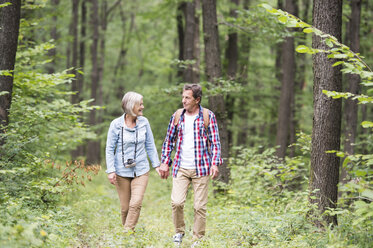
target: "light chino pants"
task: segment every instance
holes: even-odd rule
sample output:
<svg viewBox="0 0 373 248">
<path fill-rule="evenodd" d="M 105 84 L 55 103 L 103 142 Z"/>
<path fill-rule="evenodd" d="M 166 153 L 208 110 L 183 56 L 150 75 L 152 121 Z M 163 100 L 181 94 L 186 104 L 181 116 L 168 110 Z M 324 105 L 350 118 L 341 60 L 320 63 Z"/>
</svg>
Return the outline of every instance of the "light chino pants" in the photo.
<svg viewBox="0 0 373 248">
<path fill-rule="evenodd" d="M 193 186 L 194 196 L 194 218 L 193 239 L 197 239 L 201 238 L 205 235 L 206 219 L 206 207 L 208 199 L 208 188 L 209 176 L 197 177 L 194 169 L 192 170 L 181 168 L 178 171 L 176 178 L 173 178 L 173 184 L 171 197 L 172 209 L 172 213 L 173 221 L 176 233 L 185 233 L 184 210 L 184 204 L 186 200 L 188 188 L 191 182 Z"/>
<path fill-rule="evenodd" d="M 121 210 L 121 215 L 122 223 L 124 227 L 125 231 L 134 230 L 139 218 L 143 199 L 148 182 L 149 172 L 138 177 L 132 178 L 122 177 L 116 174 L 116 187 L 118 194 L 120 202 Z"/>
</svg>

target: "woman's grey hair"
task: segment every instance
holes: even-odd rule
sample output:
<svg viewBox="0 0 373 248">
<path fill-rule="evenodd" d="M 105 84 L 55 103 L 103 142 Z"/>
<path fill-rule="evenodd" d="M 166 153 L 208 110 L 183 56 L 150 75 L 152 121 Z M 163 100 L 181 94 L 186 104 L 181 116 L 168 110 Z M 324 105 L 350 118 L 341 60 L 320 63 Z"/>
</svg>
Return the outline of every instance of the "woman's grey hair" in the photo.
<svg viewBox="0 0 373 248">
<path fill-rule="evenodd" d="M 136 114 L 134 114 L 133 110 L 136 104 L 140 104 L 140 103 L 143 98 L 144 97 L 140 94 L 135 92 L 128 92 L 123 96 L 122 103 L 122 108 L 126 114 L 128 114 L 132 116 L 136 116 Z"/>
<path fill-rule="evenodd" d="M 198 84 L 185 84 L 183 88 L 183 91 L 188 90 L 192 90 L 193 94 L 193 96 L 196 100 L 199 96 L 200 99 L 200 103 L 199 101 L 200 104 L 202 100 L 202 87 Z"/>
</svg>

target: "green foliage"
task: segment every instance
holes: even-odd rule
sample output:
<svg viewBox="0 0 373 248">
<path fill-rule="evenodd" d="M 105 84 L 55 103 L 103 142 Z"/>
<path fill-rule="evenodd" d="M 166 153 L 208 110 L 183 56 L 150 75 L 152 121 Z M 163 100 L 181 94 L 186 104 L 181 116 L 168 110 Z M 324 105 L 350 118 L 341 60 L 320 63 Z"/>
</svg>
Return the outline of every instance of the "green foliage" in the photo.
<svg viewBox="0 0 373 248">
<path fill-rule="evenodd" d="M 373 156 L 361 154 L 346 154 L 340 151 L 326 151 L 329 153 L 336 153 L 336 155 L 344 159 L 343 165 L 347 170 L 349 174 L 348 182 L 340 186 L 340 190 L 344 193 L 338 202 L 344 207 L 351 207 L 354 221 L 351 224 L 354 229 L 358 226 L 371 232 L 371 228 L 373 225 L 373 186 L 372 180 L 373 170 Z M 306 53 L 310 54 L 323 53 L 327 54 L 327 58 L 338 59 L 332 66 L 342 66 L 341 72 L 348 74 L 356 74 L 360 76 L 363 85 L 368 87 L 373 86 L 373 72 L 365 62 L 360 55 L 351 51 L 349 47 L 341 43 L 334 37 L 304 22 L 298 18 L 284 11 L 275 9 L 268 5 L 264 4 L 262 6 L 269 12 L 278 18 L 278 21 L 288 27 L 294 27 L 301 28 L 305 34 L 312 33 L 320 38 L 323 42 L 325 46 L 325 50 L 311 48 L 304 45 L 298 46 L 296 50 L 300 53 Z M 339 92 L 323 90 L 324 94 L 335 99 L 342 98 L 347 99 L 358 100 L 359 104 L 373 103 L 372 97 L 362 94 L 358 95 L 347 92 Z M 361 125 L 365 128 L 373 128 L 372 121 L 364 121 Z M 339 213 L 344 214 L 348 210 Z M 366 92 L 372 93 L 371 89 Z"/>
</svg>

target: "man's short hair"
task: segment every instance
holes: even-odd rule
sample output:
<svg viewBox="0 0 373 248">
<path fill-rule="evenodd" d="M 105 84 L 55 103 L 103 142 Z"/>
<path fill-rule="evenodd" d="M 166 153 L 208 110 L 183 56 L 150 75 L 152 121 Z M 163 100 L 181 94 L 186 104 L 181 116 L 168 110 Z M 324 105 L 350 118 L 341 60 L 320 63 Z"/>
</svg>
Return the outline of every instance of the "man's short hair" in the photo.
<svg viewBox="0 0 373 248">
<path fill-rule="evenodd" d="M 140 103 L 143 98 L 144 97 L 140 94 L 135 92 L 128 92 L 123 96 L 122 101 L 122 108 L 126 114 L 128 114 L 132 116 L 136 116 L 136 115 L 133 111 L 135 105 L 140 104 Z"/>
<path fill-rule="evenodd" d="M 199 96 L 200 99 L 200 103 L 199 101 L 200 104 L 202 100 L 202 87 L 198 84 L 185 84 L 183 88 L 183 91 L 188 90 L 192 90 L 193 96 L 196 100 Z"/>
</svg>

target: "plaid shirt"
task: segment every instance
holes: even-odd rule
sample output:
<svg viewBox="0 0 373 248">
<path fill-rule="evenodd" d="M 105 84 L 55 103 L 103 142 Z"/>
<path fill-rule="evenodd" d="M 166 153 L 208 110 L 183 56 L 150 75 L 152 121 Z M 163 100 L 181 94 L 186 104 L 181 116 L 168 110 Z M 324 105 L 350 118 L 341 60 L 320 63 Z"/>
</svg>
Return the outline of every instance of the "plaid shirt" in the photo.
<svg viewBox="0 0 373 248">
<path fill-rule="evenodd" d="M 222 163 L 221 154 L 221 148 L 219 135 L 217 122 L 213 112 L 209 110 L 209 123 L 207 133 L 204 125 L 202 108 L 200 105 L 199 109 L 199 113 L 194 122 L 194 137 L 195 159 L 196 174 L 198 177 L 205 176 L 210 174 L 210 168 L 213 164 L 218 166 Z M 167 133 L 162 148 L 161 162 L 170 166 L 173 164 L 173 168 L 172 173 L 175 178 L 180 166 L 180 158 L 181 144 L 183 141 L 183 137 L 185 126 L 184 116 L 185 110 L 184 109 L 176 126 L 174 124 L 175 112 L 171 117 L 168 127 Z M 176 149 L 173 163 L 172 164 L 171 154 L 175 145 L 176 142 Z M 207 145 L 207 144 L 209 144 L 209 149 Z"/>
</svg>

